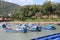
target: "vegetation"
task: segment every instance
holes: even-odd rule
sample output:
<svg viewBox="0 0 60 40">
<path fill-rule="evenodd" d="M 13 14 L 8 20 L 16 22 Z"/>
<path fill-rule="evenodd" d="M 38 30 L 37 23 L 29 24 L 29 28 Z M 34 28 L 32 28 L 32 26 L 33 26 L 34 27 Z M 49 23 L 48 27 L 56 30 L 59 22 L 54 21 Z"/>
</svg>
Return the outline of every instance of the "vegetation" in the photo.
<svg viewBox="0 0 60 40">
<path fill-rule="evenodd" d="M 44 3 L 43 5 L 30 5 L 20 6 L 15 4 L 2 1 L 0 3 L 0 14 L 4 16 L 2 17 L 6 17 L 9 18 L 9 17 L 13 20 L 12 21 L 18 20 L 16 21 L 60 21 L 60 10 L 59 6 L 60 8 L 60 3 L 54 3 L 49 1 Z M 8 14 L 11 13 L 13 15 L 9 16 L 7 14 Z"/>
<path fill-rule="evenodd" d="M 30 20 L 31 21 L 35 21 L 33 20 L 37 21 L 41 20 L 40 21 L 42 20 L 47 21 L 52 21 L 50 20 L 54 21 L 53 20 L 57 21 L 58 20 L 54 20 L 60 18 L 59 16 L 60 14 L 60 10 L 59 6 L 60 8 L 60 3 L 57 3 L 55 4 L 49 1 L 50 2 L 46 2 L 42 5 L 28 5 L 21 7 L 20 12 L 19 12 L 13 15 L 15 16 L 13 16 L 16 20 L 18 17 L 19 20 L 26 21 Z M 17 17 L 17 15 L 18 15 L 18 16 Z M 59 19 L 59 21 L 60 21 L 60 20 Z"/>
<path fill-rule="evenodd" d="M 18 12 L 20 8 L 20 6 L 16 4 L 11 3 L 3 1 L 0 0 L 0 16 L 8 16 L 9 13 L 14 14 Z"/>
</svg>

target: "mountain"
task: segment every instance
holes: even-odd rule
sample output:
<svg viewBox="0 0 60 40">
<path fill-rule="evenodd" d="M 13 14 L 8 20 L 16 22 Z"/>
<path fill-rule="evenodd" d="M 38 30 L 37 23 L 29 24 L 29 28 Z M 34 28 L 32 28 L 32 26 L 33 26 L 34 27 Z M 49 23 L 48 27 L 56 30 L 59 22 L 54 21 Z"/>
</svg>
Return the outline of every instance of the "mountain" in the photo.
<svg viewBox="0 0 60 40">
<path fill-rule="evenodd" d="M 16 4 L 3 1 L 0 1 L 0 15 L 4 15 L 2 14 L 6 15 L 10 13 L 13 14 L 13 13 L 17 13 L 19 11 L 20 7 L 20 6 Z"/>
</svg>

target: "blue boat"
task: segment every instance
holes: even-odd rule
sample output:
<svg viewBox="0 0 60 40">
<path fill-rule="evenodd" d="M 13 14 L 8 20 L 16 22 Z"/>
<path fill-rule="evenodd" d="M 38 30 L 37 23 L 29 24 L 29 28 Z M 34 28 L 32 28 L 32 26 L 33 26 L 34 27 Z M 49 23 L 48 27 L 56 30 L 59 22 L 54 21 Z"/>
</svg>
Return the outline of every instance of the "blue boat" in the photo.
<svg viewBox="0 0 60 40">
<path fill-rule="evenodd" d="M 25 30 L 6 30 L 6 32 L 11 33 L 19 33 L 17 32 L 25 33 Z"/>
<path fill-rule="evenodd" d="M 27 31 L 27 29 L 25 28 L 20 28 L 14 29 L 8 28 L 4 30 L 7 32 L 12 32 L 16 33 L 19 32 L 26 33 Z"/>
<path fill-rule="evenodd" d="M 36 38 L 30 40 L 60 40 L 60 33 L 56 33 L 56 34 L 49 35 L 37 38 Z"/>
<path fill-rule="evenodd" d="M 57 28 L 53 27 L 55 26 L 50 24 L 46 26 L 45 25 L 45 29 L 51 30 L 55 30 Z"/>
</svg>

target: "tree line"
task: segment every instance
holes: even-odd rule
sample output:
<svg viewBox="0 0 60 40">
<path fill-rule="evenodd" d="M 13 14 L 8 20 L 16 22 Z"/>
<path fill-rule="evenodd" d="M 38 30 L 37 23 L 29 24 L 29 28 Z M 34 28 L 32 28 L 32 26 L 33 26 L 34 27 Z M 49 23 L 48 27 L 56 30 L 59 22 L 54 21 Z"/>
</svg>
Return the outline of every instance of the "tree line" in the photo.
<svg viewBox="0 0 60 40">
<path fill-rule="evenodd" d="M 46 2 L 42 5 L 30 5 L 22 6 L 19 11 L 18 13 L 14 14 L 13 14 L 12 18 L 15 19 L 25 21 L 25 20 L 30 18 L 31 19 L 33 20 L 39 17 L 40 18 L 44 18 L 41 16 L 48 16 L 46 17 L 47 19 L 50 18 L 51 14 L 53 16 L 54 15 L 58 16 L 59 19 L 60 17 L 60 3 L 55 3 L 48 1 L 50 2 Z"/>
</svg>

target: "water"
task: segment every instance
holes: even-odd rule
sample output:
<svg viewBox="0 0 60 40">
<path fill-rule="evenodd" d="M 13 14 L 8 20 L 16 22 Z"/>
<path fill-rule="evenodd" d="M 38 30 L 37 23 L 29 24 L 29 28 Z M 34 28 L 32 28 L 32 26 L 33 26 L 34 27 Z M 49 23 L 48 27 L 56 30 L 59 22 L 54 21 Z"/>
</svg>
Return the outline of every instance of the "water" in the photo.
<svg viewBox="0 0 60 40">
<path fill-rule="evenodd" d="M 1 27 L 0 30 L 0 40 L 30 40 L 30 39 L 39 37 L 48 35 L 56 33 L 59 33 L 60 31 L 60 26 L 56 26 L 55 24 L 56 30 L 51 30 L 53 31 L 49 30 L 45 30 L 41 32 L 34 32 L 22 33 L 6 33 L 5 30 L 4 31 Z M 13 28 L 16 26 L 12 25 Z M 10 27 L 12 26 L 10 25 L 9 25 Z"/>
</svg>

